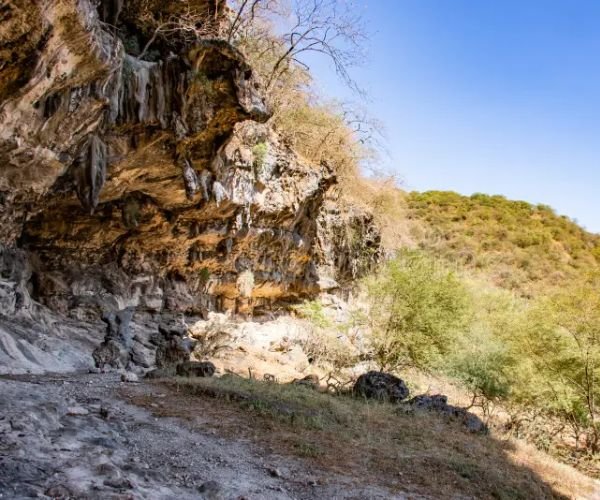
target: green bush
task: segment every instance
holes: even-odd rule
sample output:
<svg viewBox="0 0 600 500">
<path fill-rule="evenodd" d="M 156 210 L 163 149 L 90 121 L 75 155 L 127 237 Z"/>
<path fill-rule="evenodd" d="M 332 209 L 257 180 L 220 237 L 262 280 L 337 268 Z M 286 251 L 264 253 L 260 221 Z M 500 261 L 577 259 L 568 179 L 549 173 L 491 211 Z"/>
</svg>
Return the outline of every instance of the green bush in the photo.
<svg viewBox="0 0 600 500">
<path fill-rule="evenodd" d="M 294 310 L 298 313 L 299 316 L 309 321 L 314 326 L 318 328 L 327 328 L 333 326 L 332 322 L 327 316 L 324 308 L 321 302 L 317 300 L 306 301 L 301 304 L 294 306 Z"/>
<path fill-rule="evenodd" d="M 371 330 L 371 341 L 374 357 L 381 369 L 396 369 L 401 367 L 414 366 L 427 369 L 440 365 L 441 358 L 451 352 L 457 336 L 468 324 L 469 314 L 469 302 L 466 288 L 454 272 L 449 271 L 438 262 L 417 251 L 400 251 L 396 258 L 386 263 L 376 275 L 366 281 L 370 305 L 369 319 Z"/>
<path fill-rule="evenodd" d="M 600 396 L 600 274 L 594 274 L 582 283 L 560 290 L 537 302 L 530 312 L 525 330 L 519 340 L 522 354 L 532 365 L 535 376 L 530 379 L 527 387 L 523 387 L 521 396 L 527 404 L 539 404 L 554 414 L 563 418 L 573 429 L 576 434 L 584 429 L 586 435 L 587 447 L 592 452 L 600 452 L 600 426 L 597 402 Z"/>
<path fill-rule="evenodd" d="M 260 174 L 263 170 L 267 153 L 268 153 L 268 146 L 266 142 L 259 142 L 252 148 L 253 158 L 253 165 L 256 177 Z"/>
<path fill-rule="evenodd" d="M 518 355 L 512 349 L 509 340 L 517 336 L 520 329 L 524 312 L 521 301 L 517 300 L 509 293 L 501 290 L 485 289 L 480 285 L 473 285 L 470 290 L 473 311 L 469 328 L 457 341 L 454 352 L 447 359 L 444 369 L 460 381 L 472 392 L 472 404 L 480 405 L 486 414 L 491 403 L 505 400 L 510 396 L 514 385 L 521 382 Z"/>
</svg>

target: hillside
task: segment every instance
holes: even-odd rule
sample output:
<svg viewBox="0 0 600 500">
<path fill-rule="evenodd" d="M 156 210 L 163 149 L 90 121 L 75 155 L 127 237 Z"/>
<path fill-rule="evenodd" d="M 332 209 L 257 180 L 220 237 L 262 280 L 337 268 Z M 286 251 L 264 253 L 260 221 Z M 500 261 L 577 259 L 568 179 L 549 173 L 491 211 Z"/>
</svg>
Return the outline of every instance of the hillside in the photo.
<svg viewBox="0 0 600 500">
<path fill-rule="evenodd" d="M 565 285 L 577 280 L 590 271 L 600 267 L 600 236 L 589 233 L 565 216 L 559 216 L 550 207 L 543 205 L 534 205 L 521 201 L 511 201 L 502 196 L 478 194 L 469 197 L 447 191 L 407 192 L 407 217 L 413 221 L 412 236 L 420 247 L 459 266 L 476 272 L 490 279 L 496 285 L 530 297 L 543 289 Z"/>
</svg>

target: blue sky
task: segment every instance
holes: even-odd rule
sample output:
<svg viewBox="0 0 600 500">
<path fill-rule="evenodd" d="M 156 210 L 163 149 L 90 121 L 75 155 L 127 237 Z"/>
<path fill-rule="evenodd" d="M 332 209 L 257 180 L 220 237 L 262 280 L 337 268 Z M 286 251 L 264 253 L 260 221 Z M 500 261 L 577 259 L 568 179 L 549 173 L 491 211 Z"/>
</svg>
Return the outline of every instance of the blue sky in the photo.
<svg viewBox="0 0 600 500">
<path fill-rule="evenodd" d="M 551 205 L 559 212 L 575 219 L 591 231 L 600 232 L 600 35 L 600 1 L 478 0 L 361 0 L 364 16 L 372 33 L 367 64 L 351 72 L 359 84 L 369 91 L 369 112 L 385 124 L 391 157 L 385 160 L 386 168 L 402 176 L 405 189 L 425 190 L 434 189 L 454 190 L 464 194 L 482 192 Z M 312 63 L 318 84 L 327 95 L 344 100 L 352 97 L 323 61 Z"/>
</svg>

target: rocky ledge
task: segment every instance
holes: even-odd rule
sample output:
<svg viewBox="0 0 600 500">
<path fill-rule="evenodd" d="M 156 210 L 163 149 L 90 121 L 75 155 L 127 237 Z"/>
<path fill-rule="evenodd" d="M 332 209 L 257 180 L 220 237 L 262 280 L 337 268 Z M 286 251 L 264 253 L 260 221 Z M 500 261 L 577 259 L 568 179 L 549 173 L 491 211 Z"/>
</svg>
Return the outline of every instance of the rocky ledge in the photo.
<svg viewBox="0 0 600 500">
<path fill-rule="evenodd" d="M 379 234 L 369 213 L 341 209 L 332 192 L 337 177 L 326 164 L 310 165 L 282 143 L 268 124 L 269 114 L 259 82 L 241 52 L 217 37 L 190 44 L 176 37 L 170 42 L 158 40 L 144 60 L 137 57 L 150 32 L 138 14 L 139 2 L 77 0 L 35 1 L 18 0 L 4 5 L 0 12 L 0 310 L 4 317 L 19 315 L 38 302 L 58 314 L 79 320 L 96 321 L 105 313 L 131 307 L 153 314 L 172 313 L 205 316 L 211 310 L 257 315 L 278 305 L 341 287 L 373 265 L 380 253 Z M 221 1 L 196 0 L 195 4 L 208 10 L 217 34 L 225 7 Z M 177 9 L 177 5 L 163 6 L 158 2 L 145 2 L 146 9 Z"/>
</svg>

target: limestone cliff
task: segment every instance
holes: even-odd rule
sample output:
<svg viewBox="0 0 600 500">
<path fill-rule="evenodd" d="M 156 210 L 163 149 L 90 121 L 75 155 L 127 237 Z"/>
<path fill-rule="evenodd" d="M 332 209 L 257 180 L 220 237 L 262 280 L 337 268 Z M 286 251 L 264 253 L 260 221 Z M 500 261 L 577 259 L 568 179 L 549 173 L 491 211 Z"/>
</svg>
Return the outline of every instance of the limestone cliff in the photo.
<svg viewBox="0 0 600 500">
<path fill-rule="evenodd" d="M 341 211 L 331 193 L 336 175 L 325 165 L 309 165 L 283 144 L 267 124 L 270 115 L 261 92 L 261 85 L 241 53 L 219 37 L 190 44 L 175 36 L 171 42 L 157 41 L 151 54 L 141 59 L 137 56 L 150 35 L 142 20 L 136 17 L 140 2 L 112 0 L 13 0 L 0 8 L 0 271 L 0 306 L 4 315 L 14 315 L 35 300 L 60 315 L 93 322 L 100 314 L 132 306 L 150 313 L 180 313 L 202 315 L 213 309 L 255 314 L 276 305 L 335 288 L 361 274 L 379 257 L 379 236 L 368 213 Z M 199 0 L 194 3 L 205 8 L 217 34 L 226 8 L 221 0 Z M 177 9 L 176 3 L 144 2 L 148 9 Z"/>
</svg>

